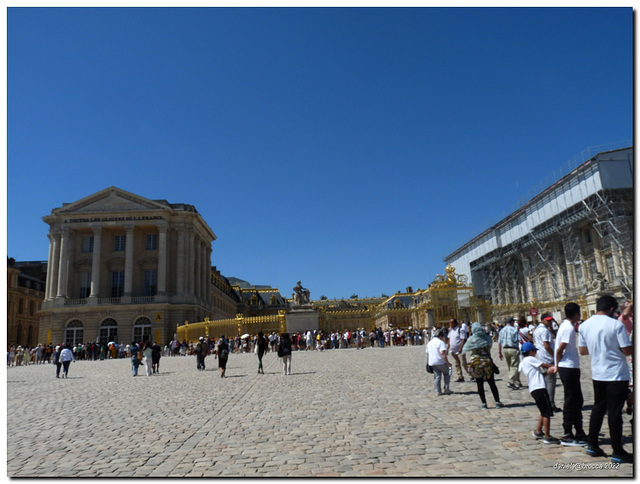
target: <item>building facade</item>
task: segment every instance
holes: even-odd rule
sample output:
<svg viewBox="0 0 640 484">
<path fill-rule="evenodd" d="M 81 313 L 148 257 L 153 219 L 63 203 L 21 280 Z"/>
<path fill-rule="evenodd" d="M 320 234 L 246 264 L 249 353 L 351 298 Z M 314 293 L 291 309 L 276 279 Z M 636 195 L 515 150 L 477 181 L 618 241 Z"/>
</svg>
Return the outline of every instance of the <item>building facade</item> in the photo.
<svg viewBox="0 0 640 484">
<path fill-rule="evenodd" d="M 19 345 L 30 348 L 44 341 L 39 339 L 39 328 L 40 322 L 39 311 L 45 295 L 45 285 L 47 266 L 46 262 L 35 261 L 31 262 L 17 262 L 11 258 L 7 260 L 7 344 L 12 345 Z"/>
<path fill-rule="evenodd" d="M 166 343 L 173 338 L 178 324 L 188 321 L 200 321 L 214 316 L 214 293 L 222 315 L 226 315 L 235 303 L 225 306 L 233 297 L 225 293 L 210 265 L 211 245 L 216 236 L 191 204 L 171 204 L 165 200 L 150 200 L 114 187 L 110 187 L 80 200 L 55 209 L 42 219 L 49 225 L 49 257 L 45 296 L 42 304 L 39 337 L 41 342 L 126 342 L 150 339 Z"/>
<path fill-rule="evenodd" d="M 611 294 L 622 300 L 631 298 L 633 293 L 633 225 L 634 221 L 633 170 L 633 147 L 598 153 L 534 197 L 520 208 L 446 257 L 445 261 L 470 278 L 477 295 L 491 302 L 494 319 L 506 316 L 528 315 L 530 309 L 535 307 L 540 312 L 553 312 L 556 318 L 562 317 L 563 305 L 571 301 L 581 303 L 584 319 L 594 313 L 596 299 L 603 294 Z"/>
</svg>

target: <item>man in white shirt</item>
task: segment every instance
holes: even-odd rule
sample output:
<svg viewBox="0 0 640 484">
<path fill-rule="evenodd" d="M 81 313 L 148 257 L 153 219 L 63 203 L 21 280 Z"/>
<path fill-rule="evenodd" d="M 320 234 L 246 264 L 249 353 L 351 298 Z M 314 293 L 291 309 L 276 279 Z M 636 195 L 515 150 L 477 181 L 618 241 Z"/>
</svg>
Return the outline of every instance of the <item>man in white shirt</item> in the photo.
<svg viewBox="0 0 640 484">
<path fill-rule="evenodd" d="M 577 336 L 574 325 L 580 320 L 580 306 L 575 303 L 568 303 L 565 307 L 565 319 L 559 327 L 556 338 L 557 346 L 555 360 L 564 389 L 563 422 L 564 433 L 560 440 L 562 445 L 571 446 L 583 446 L 587 444 L 587 437 L 583 429 L 582 407 L 584 402 L 580 381 L 580 357 L 577 345 Z M 575 434 L 572 432 L 575 427 Z"/>
<path fill-rule="evenodd" d="M 555 344 L 550 329 L 553 318 L 550 313 L 544 313 L 541 318 L 541 321 L 533 332 L 533 344 L 538 350 L 536 357 L 544 363 L 553 365 L 555 361 Z M 555 390 L 557 379 L 557 373 L 550 374 L 547 372 L 544 377 L 546 386 L 551 404 L 553 413 L 562 411 L 555 405 Z"/>
<path fill-rule="evenodd" d="M 466 340 L 456 319 L 454 317 L 449 321 L 450 327 L 448 334 L 449 343 L 448 346 L 448 351 L 454 359 L 456 375 L 456 382 L 464 382 L 462 371 L 461 361 L 459 355 Z"/>
<path fill-rule="evenodd" d="M 598 435 L 602 426 L 604 415 L 608 414 L 608 420 L 611 444 L 613 450 L 612 461 L 616 463 L 633 462 L 633 456 L 625 451 L 622 442 L 622 431 L 623 427 L 622 412 L 628 394 L 630 375 L 626 357 L 634 352 L 625 328 L 621 322 L 612 317 L 619 303 L 613 296 L 605 295 L 598 299 L 596 306 L 597 314 L 582 323 L 579 328 L 578 344 L 580 355 L 591 355 L 591 369 L 595 400 L 590 419 L 587 454 L 591 456 L 605 456 L 604 451 L 598 446 Z"/>
<path fill-rule="evenodd" d="M 452 364 L 448 361 L 447 354 L 446 345 L 444 341 L 447 329 L 443 328 L 437 332 L 435 337 L 426 345 L 426 352 L 428 356 L 428 365 L 432 367 L 434 375 L 434 390 L 437 396 L 448 395 L 454 393 L 449 389 L 450 380 L 449 369 Z M 444 391 L 441 391 L 441 381 L 444 376 Z"/>
</svg>

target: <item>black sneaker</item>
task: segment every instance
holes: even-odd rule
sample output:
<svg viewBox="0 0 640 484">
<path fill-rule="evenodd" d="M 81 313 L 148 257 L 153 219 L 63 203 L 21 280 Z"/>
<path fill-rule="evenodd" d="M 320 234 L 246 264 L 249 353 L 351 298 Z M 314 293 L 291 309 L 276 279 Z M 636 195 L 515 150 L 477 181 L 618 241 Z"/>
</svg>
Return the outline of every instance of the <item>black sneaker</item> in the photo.
<svg viewBox="0 0 640 484">
<path fill-rule="evenodd" d="M 586 452 L 589 456 L 594 457 L 601 457 L 606 456 L 606 454 L 601 448 L 596 446 L 596 447 L 589 446 L 588 448 L 587 446 Z"/>
<path fill-rule="evenodd" d="M 533 436 L 538 440 L 540 440 L 544 438 L 545 436 L 543 432 L 539 432 L 539 433 L 535 431 L 532 431 L 532 436 Z"/>
<path fill-rule="evenodd" d="M 488 409 L 488 405 L 485 403 L 484 403 L 481 405 L 481 409 L 486 410 Z"/>
<path fill-rule="evenodd" d="M 580 434 L 576 435 L 574 440 L 580 445 L 585 446 L 583 445 L 587 445 L 588 441 L 587 435 L 585 434 Z"/>
<path fill-rule="evenodd" d="M 559 444 L 560 442 L 560 440 L 550 435 L 549 436 L 545 436 L 542 440 L 543 443 L 546 444 Z"/>
<path fill-rule="evenodd" d="M 496 408 L 503 408 L 504 406 L 504 404 L 500 402 L 496 402 Z"/>
<path fill-rule="evenodd" d="M 611 459 L 613 463 L 633 463 L 633 454 L 631 454 L 625 451 L 622 451 L 622 453 L 614 453 L 611 455 Z"/>
<path fill-rule="evenodd" d="M 560 443 L 564 446 L 582 446 L 586 445 L 586 442 L 582 443 L 578 442 L 576 438 L 572 437 L 574 436 L 570 434 L 564 434 L 560 439 Z"/>
</svg>

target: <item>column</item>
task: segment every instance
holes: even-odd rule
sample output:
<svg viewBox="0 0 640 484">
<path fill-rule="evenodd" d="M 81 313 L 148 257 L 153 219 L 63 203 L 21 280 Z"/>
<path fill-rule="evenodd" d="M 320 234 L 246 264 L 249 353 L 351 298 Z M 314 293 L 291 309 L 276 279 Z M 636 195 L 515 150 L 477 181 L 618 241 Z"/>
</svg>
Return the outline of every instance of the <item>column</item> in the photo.
<svg viewBox="0 0 640 484">
<path fill-rule="evenodd" d="M 193 244 L 194 271 L 193 277 L 194 285 L 194 294 L 197 300 L 201 300 L 201 276 L 200 278 L 201 270 L 201 255 L 200 244 L 196 237 L 194 237 Z"/>
<path fill-rule="evenodd" d="M 202 300 L 205 305 L 207 304 L 207 294 L 208 290 L 207 277 L 207 255 L 205 243 L 201 241 L 200 245 L 201 259 L 200 271 L 201 285 L 201 296 Z"/>
<path fill-rule="evenodd" d="M 177 254 L 176 277 L 176 293 L 183 296 L 185 291 L 185 253 L 186 248 L 185 245 L 185 239 L 184 226 L 181 225 L 176 228 L 178 238 L 177 247 Z"/>
<path fill-rule="evenodd" d="M 125 226 L 126 233 L 125 250 L 125 270 L 124 293 L 125 298 L 130 298 L 132 295 L 133 271 L 133 258 L 134 226 L 129 224 Z"/>
<path fill-rule="evenodd" d="M 58 276 L 57 293 L 56 297 L 61 298 L 66 298 L 67 292 L 68 271 L 69 263 L 70 233 L 70 229 L 65 226 L 62 230 L 60 245 L 60 256 L 58 272 Z"/>
<path fill-rule="evenodd" d="M 160 222 L 157 227 L 159 232 L 158 241 L 158 275 L 157 273 L 158 281 L 157 280 L 158 287 L 158 295 L 162 296 L 166 295 L 166 286 L 167 264 L 167 224 L 164 222 Z"/>
<path fill-rule="evenodd" d="M 193 231 L 189 228 L 187 228 L 187 245 L 186 243 L 187 251 L 187 264 L 186 285 L 187 293 L 191 299 L 194 295 L 194 264 L 195 266 L 194 257 L 194 236 Z"/>
<path fill-rule="evenodd" d="M 101 269 L 100 263 L 101 249 L 101 242 L 102 226 L 92 226 L 94 240 L 93 247 L 91 277 L 91 286 L 90 297 L 95 298 L 99 297 L 100 291 L 99 285 Z"/>
<path fill-rule="evenodd" d="M 206 249 L 206 286 L 205 284 L 207 298 L 207 302 L 211 307 L 213 302 L 212 298 L 211 277 L 211 255 L 212 251 L 210 246 L 207 246 Z"/>
<path fill-rule="evenodd" d="M 55 240 L 54 236 L 50 232 L 47 236 L 50 242 L 49 247 L 47 272 L 46 277 L 45 300 L 51 299 L 52 278 L 53 256 L 54 246 Z"/>
<path fill-rule="evenodd" d="M 51 287 L 49 293 L 50 299 L 54 299 L 57 294 L 59 266 L 60 254 L 60 234 L 57 230 L 52 233 L 53 241 L 52 254 L 51 267 L 47 270 L 51 272 Z"/>
</svg>

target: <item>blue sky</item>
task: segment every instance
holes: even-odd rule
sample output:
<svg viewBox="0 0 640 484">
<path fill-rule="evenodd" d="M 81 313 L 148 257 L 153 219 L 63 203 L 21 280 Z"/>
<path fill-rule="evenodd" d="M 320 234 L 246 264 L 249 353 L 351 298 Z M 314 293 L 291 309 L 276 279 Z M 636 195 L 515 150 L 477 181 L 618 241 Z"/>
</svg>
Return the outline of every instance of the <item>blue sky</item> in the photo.
<svg viewBox="0 0 640 484">
<path fill-rule="evenodd" d="M 506 215 L 524 195 L 588 147 L 632 140 L 633 46 L 631 8 L 357 8 L 323 9 L 9 8 L 7 14 L 7 253 L 18 260 L 46 260 L 48 252 L 47 226 L 41 218 L 66 202 L 73 202 L 112 185 L 145 197 L 193 204 L 219 238 L 213 243 L 212 262 L 224 275 L 275 286 L 287 297 L 298 279 L 310 289 L 312 298 L 366 297 L 426 286 L 444 270 L 443 257 Z"/>
</svg>

